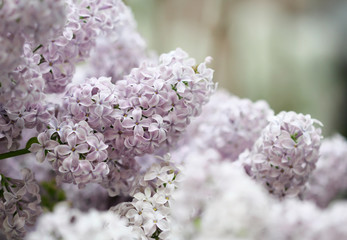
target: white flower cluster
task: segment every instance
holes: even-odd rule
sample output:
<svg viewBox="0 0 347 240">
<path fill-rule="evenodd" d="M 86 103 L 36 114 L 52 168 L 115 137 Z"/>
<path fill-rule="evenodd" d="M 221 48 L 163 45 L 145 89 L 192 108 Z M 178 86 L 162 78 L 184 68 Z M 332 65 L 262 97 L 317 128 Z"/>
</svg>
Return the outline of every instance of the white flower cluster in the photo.
<svg viewBox="0 0 347 240">
<path fill-rule="evenodd" d="M 115 213 L 125 217 L 128 221 L 128 226 L 130 226 L 139 239 L 153 239 L 151 238 L 167 239 L 167 237 L 170 232 L 169 218 L 171 214 L 172 195 L 176 188 L 181 176 L 179 169 L 170 162 L 170 155 L 165 155 L 160 163 L 154 163 L 148 170 L 140 180 L 139 178 L 140 183 L 134 191 L 132 202 L 125 202 L 111 208 Z"/>
<path fill-rule="evenodd" d="M 185 166 L 183 173 L 185 177 L 178 189 L 173 196 L 175 200 L 172 205 L 171 209 L 172 219 L 172 235 L 170 239 L 259 239 L 263 239 L 264 230 L 267 225 L 270 206 L 271 201 L 264 190 L 253 181 L 240 169 L 233 163 L 227 162 L 221 162 L 219 154 L 213 150 L 205 150 L 207 151 L 191 153 L 187 157 L 189 160 Z"/>
<path fill-rule="evenodd" d="M 124 219 L 122 220 L 114 214 L 110 212 L 102 212 L 94 210 L 91 210 L 87 213 L 80 212 L 79 210 L 69 208 L 67 204 L 61 204 L 55 207 L 55 212 L 43 214 L 37 223 L 36 230 L 27 235 L 26 240 L 35 240 L 39 239 L 44 240 L 102 240 L 106 239 L 119 240 L 128 240 L 135 239 L 132 234 L 130 228 L 126 227 Z"/>
</svg>

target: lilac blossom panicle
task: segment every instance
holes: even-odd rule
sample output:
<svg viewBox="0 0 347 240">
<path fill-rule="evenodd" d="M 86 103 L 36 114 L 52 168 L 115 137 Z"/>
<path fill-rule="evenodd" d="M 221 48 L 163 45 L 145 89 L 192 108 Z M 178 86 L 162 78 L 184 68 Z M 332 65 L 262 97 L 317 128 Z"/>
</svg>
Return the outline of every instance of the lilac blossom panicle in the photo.
<svg viewBox="0 0 347 240">
<path fill-rule="evenodd" d="M 323 140 L 320 150 L 320 156 L 316 169 L 312 174 L 309 180 L 308 188 L 304 193 L 304 197 L 305 199 L 314 201 L 319 207 L 324 208 L 328 206 L 336 197 L 337 199 L 339 194 L 342 194 L 347 191 L 347 142 L 345 138 L 340 135 L 336 135 L 334 136 Z"/>
<path fill-rule="evenodd" d="M 75 69 L 76 64 L 89 58 L 91 50 L 95 47 L 97 36 L 108 33 L 113 31 L 117 31 L 117 25 L 120 24 L 122 12 L 127 8 L 121 0 L 85 0 L 81 1 L 73 0 L 66 0 L 67 10 L 67 19 L 62 35 L 54 39 L 36 51 L 41 55 L 40 69 L 46 84 L 44 91 L 47 93 L 60 93 L 64 92 L 67 85 L 71 82 Z"/>
<path fill-rule="evenodd" d="M 65 121 L 61 128 L 59 127 L 53 131 L 47 130 L 39 134 L 37 143 L 32 144 L 29 150 L 36 154 L 37 161 L 42 162 L 46 160 L 51 163 L 53 169 L 57 174 L 59 182 L 65 182 L 77 184 L 79 187 L 83 187 L 90 182 L 100 182 L 109 172 L 108 166 L 105 162 L 108 156 L 107 151 L 108 146 L 104 142 L 104 138 L 102 134 L 94 132 L 85 121 L 78 122 L 76 124 L 70 121 Z"/>
<path fill-rule="evenodd" d="M 40 207 L 41 198 L 39 194 L 39 187 L 34 178 L 34 176 L 29 169 L 22 169 L 21 172 L 23 176 L 23 180 L 9 178 L 2 174 L 0 174 L 0 183 L 1 181 L 0 190 L 0 232 L 4 233 L 8 239 L 22 239 L 27 231 L 27 227 L 34 224 L 37 217 L 42 211 L 41 205 Z"/>
<path fill-rule="evenodd" d="M 69 120 L 75 123 L 86 121 L 90 127 L 101 133 L 105 136 L 105 143 L 108 147 L 108 166 L 111 174 L 104 178 L 103 185 L 110 190 L 111 195 L 118 195 L 121 189 L 115 188 L 121 181 L 123 190 L 128 188 L 129 183 L 128 179 L 132 177 L 138 168 L 135 162 L 134 157 L 152 153 L 161 148 L 175 144 L 178 138 L 190 123 L 190 119 L 198 115 L 201 111 L 202 106 L 207 103 L 209 97 L 215 89 L 215 85 L 212 81 L 213 70 L 205 66 L 210 59 L 198 65 L 180 48 L 167 54 L 161 55 L 158 64 L 143 62 L 141 66 L 132 70 L 129 75 L 113 84 L 110 78 L 102 77 L 89 79 L 84 83 L 71 85 L 66 93 L 63 108 L 67 111 L 63 114 L 65 122 Z"/>
<path fill-rule="evenodd" d="M 15 69 L 21 61 L 20 57 L 23 52 L 23 46 L 26 41 L 34 45 L 43 44 L 60 34 L 66 18 L 65 11 L 65 0 L 44 0 L 46 1 L 34 0 L 29 1 L 23 0 L 9 0 L 7 1 L 2 1 L 0 11 L 0 75 L 5 74 Z"/>
<path fill-rule="evenodd" d="M 189 145 L 190 148 L 194 147 L 199 149 L 212 148 L 217 150 L 223 157 L 233 161 L 237 160 L 238 156 L 246 149 L 251 149 L 256 140 L 260 137 L 261 131 L 268 125 L 268 118 L 273 116 L 273 112 L 265 101 L 252 102 L 248 99 L 241 99 L 226 92 L 220 90 L 211 96 L 209 103 L 204 107 L 201 115 L 193 120 L 187 129 L 182 141 L 177 145 Z"/>
<path fill-rule="evenodd" d="M 86 213 L 80 211 L 76 209 L 69 208 L 66 203 L 61 203 L 55 207 L 53 212 L 43 214 L 39 219 L 35 230 L 26 236 L 25 240 L 35 240 L 39 239 L 46 240 L 58 240 L 62 239 L 67 240 L 94 240 L 98 239 L 127 240 L 136 240 L 135 235 L 131 232 L 130 228 L 125 225 L 125 221 L 121 219 L 116 215 L 109 211 L 107 212 L 98 211 L 93 209 Z"/>
<path fill-rule="evenodd" d="M 141 176 L 131 194 L 134 199 L 130 202 L 125 202 L 112 207 L 110 210 L 123 217 L 127 220 L 127 224 L 137 236 L 137 239 L 150 239 L 155 236 L 159 237 L 159 239 L 167 239 L 167 237 L 170 232 L 170 224 L 169 219 L 171 214 L 172 195 L 181 179 L 180 167 L 175 165 L 171 160 L 170 154 L 163 157 L 159 163 L 155 163 Z"/>
<path fill-rule="evenodd" d="M 269 124 L 264 130 L 251 151 L 246 151 L 240 155 L 240 161 L 244 162 L 245 168 L 249 175 L 257 181 L 262 183 L 270 193 L 280 198 L 288 196 L 297 196 L 302 193 L 305 189 L 306 184 L 310 175 L 315 168 L 319 155 L 319 150 L 321 138 L 321 129 L 314 126 L 315 124 L 322 125 L 318 120 L 313 119 L 308 115 L 298 114 L 294 112 L 281 112 L 270 120 Z"/>
<path fill-rule="evenodd" d="M 62 33 L 62 29 L 66 19 L 65 10 L 65 1 L 55 0 L 38 1 L 40 0 L 26 1 L 22 0 L 16 1 L 3 1 L 0 11 L 0 83 L 0 142 L 7 144 L 7 148 L 12 150 L 18 147 L 18 142 L 20 139 L 23 128 L 36 128 L 39 132 L 43 129 L 51 115 L 51 108 L 49 104 L 45 102 L 45 98 L 42 92 L 45 85 L 39 66 L 40 62 L 40 57 L 35 48 L 39 48 L 44 44 Z"/>
</svg>

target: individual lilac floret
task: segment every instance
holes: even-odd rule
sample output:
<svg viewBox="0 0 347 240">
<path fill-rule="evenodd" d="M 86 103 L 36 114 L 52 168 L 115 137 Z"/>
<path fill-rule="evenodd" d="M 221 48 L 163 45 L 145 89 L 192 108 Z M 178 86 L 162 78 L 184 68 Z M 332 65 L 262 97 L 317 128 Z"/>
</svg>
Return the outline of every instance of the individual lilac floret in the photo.
<svg viewBox="0 0 347 240">
<path fill-rule="evenodd" d="M 0 174 L 0 230 L 6 235 L 8 239 L 23 239 L 28 227 L 34 224 L 37 217 L 43 211 L 40 205 L 41 199 L 39 192 L 39 187 L 35 180 L 33 175 L 29 169 L 22 169 L 23 180 L 16 179 L 12 179 Z"/>
<path fill-rule="evenodd" d="M 40 133 L 38 137 L 39 143 L 32 144 L 29 150 L 36 154 L 37 160 L 41 162 L 46 160 L 52 164 L 53 169 L 58 173 L 59 181 L 67 182 L 77 184 L 81 187 L 90 182 L 100 182 L 109 173 L 109 169 L 106 163 L 107 157 L 107 150 L 108 146 L 104 143 L 103 135 L 99 133 L 95 133 L 84 120 L 75 124 L 69 121 L 63 125 L 61 131 L 59 128 L 54 131 L 47 130 L 44 132 Z"/>
<path fill-rule="evenodd" d="M 53 212 L 43 214 L 39 219 L 35 230 L 26 236 L 25 240 L 35 240 L 39 239 L 46 240 L 58 240 L 62 239 L 67 240 L 94 240 L 98 239 L 127 240 L 133 240 L 137 239 L 135 234 L 132 233 L 130 228 L 125 225 L 125 221 L 115 214 L 111 212 L 102 212 L 93 209 L 86 213 L 84 213 L 76 209 L 70 209 L 66 203 L 61 204 L 56 206 Z"/>
<path fill-rule="evenodd" d="M 263 131 L 260 137 L 255 144 L 251 152 L 246 152 L 240 155 L 240 160 L 245 162 L 245 168 L 249 175 L 257 181 L 262 183 L 270 193 L 280 198 L 287 196 L 296 196 L 303 191 L 310 175 L 315 168 L 319 155 L 319 150 L 321 138 L 321 129 L 314 126 L 315 124 L 322 125 L 318 120 L 313 119 L 308 115 L 298 114 L 294 112 L 282 112 L 271 119 L 269 124 Z"/>
<path fill-rule="evenodd" d="M 342 194 L 347 191 L 347 142 L 345 138 L 340 135 L 336 135 L 331 138 L 323 140 L 320 149 L 320 156 L 316 169 L 312 174 L 309 180 L 308 188 L 304 193 L 304 198 L 310 200 L 314 201 L 318 206 L 324 208 L 328 206 L 331 201 L 338 197 L 339 194 Z"/>
<path fill-rule="evenodd" d="M 201 115 L 192 121 L 184 135 L 183 140 L 179 145 L 187 145 L 191 148 L 205 149 L 207 147 L 215 149 L 221 154 L 223 158 L 235 161 L 242 152 L 246 149 L 251 149 L 256 140 L 260 137 L 261 131 L 268 125 L 268 118 L 273 116 L 273 112 L 265 101 L 252 102 L 248 99 L 241 99 L 235 96 L 232 96 L 226 92 L 222 91 L 218 91 L 211 96 L 210 102 L 203 108 Z"/>
</svg>

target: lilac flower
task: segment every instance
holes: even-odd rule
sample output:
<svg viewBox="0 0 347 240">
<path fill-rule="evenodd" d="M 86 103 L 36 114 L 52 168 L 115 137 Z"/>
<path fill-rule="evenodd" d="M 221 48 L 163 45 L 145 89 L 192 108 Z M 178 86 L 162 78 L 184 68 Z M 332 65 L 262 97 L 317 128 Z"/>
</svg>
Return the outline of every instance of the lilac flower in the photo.
<svg viewBox="0 0 347 240">
<path fill-rule="evenodd" d="M 113 85 L 110 79 L 104 77 L 88 79 L 84 84 L 72 85 L 66 95 L 65 108 L 68 112 L 65 118 L 77 122 L 83 120 L 88 121 L 89 126 L 105 134 L 108 146 L 113 149 L 112 153 L 115 158 L 130 158 L 147 153 L 152 153 L 157 149 L 163 146 L 173 144 L 190 122 L 190 118 L 199 114 L 202 105 L 206 103 L 209 96 L 214 90 L 212 79 L 213 70 L 207 71 L 202 75 L 194 70 L 194 61 L 187 59 L 187 54 L 181 50 L 177 50 L 165 55 L 169 63 L 161 62 L 152 65 L 149 61 L 143 62 L 141 66 L 132 70 L 130 74 L 123 79 L 118 81 Z M 177 91 L 177 82 L 172 82 L 177 76 L 184 77 L 185 90 Z"/>
<path fill-rule="evenodd" d="M 211 96 L 209 103 L 203 109 L 201 115 L 192 121 L 182 139 L 178 144 L 178 146 L 188 145 L 192 148 L 203 149 L 207 147 L 215 149 L 222 155 L 224 159 L 235 161 L 242 152 L 247 149 L 251 149 L 256 140 L 260 137 L 261 132 L 268 123 L 268 118 L 273 116 L 273 112 L 265 101 L 252 102 L 247 99 L 241 99 L 220 90 Z"/>
<path fill-rule="evenodd" d="M 40 134 L 40 143 L 33 146 L 31 150 L 33 151 L 37 151 L 38 160 L 46 159 L 51 163 L 53 168 L 56 172 L 60 181 L 77 184 L 81 187 L 84 187 L 87 183 L 92 182 L 100 183 L 109 173 L 109 167 L 105 161 L 108 159 L 107 146 L 104 142 L 102 135 L 93 132 L 93 131 L 86 122 L 79 122 L 75 124 L 69 120 L 58 125 L 62 126 L 61 133 L 57 131 L 55 132 L 49 129 Z M 49 147 L 46 147 L 49 142 Z M 47 141 L 47 139 L 53 139 Z"/>
<path fill-rule="evenodd" d="M 29 226 L 33 225 L 37 216 L 42 212 L 41 205 L 40 207 L 41 198 L 39 194 L 39 188 L 30 169 L 22 169 L 23 180 L 9 178 L 1 174 L 0 199 L 0 225 L 2 230 L 8 239 L 19 239 L 23 238 Z"/>
<path fill-rule="evenodd" d="M 310 175 L 315 168 L 318 158 L 321 135 L 321 129 L 314 126 L 314 124 L 322 124 L 308 115 L 299 114 L 292 112 L 282 112 L 270 120 L 269 126 L 264 129 L 260 138 L 258 139 L 251 152 L 245 154 L 240 157 L 240 161 L 245 161 L 245 167 L 250 176 L 263 184 L 267 188 L 269 192 L 280 198 L 287 196 L 296 196 L 303 191 Z"/>
<path fill-rule="evenodd" d="M 110 210 L 121 216 L 124 216 L 127 221 L 129 226 L 133 227 L 133 232 L 137 233 L 139 238 L 144 239 L 150 238 L 155 232 L 159 233 L 160 238 L 166 239 L 166 236 L 170 233 L 169 219 L 171 214 L 170 212 L 171 196 L 175 189 L 170 186 L 168 182 L 162 180 L 169 179 L 176 184 L 172 186 L 176 186 L 177 179 L 179 179 L 180 173 L 177 167 L 172 163 L 169 155 L 167 155 L 163 158 L 156 158 L 160 159 L 160 163 L 156 163 L 151 166 L 144 175 L 140 176 L 140 179 L 136 179 L 141 183 L 135 185 L 133 190 L 129 193 L 133 196 L 132 202 L 125 202 L 117 205 Z"/>
<path fill-rule="evenodd" d="M 37 161 L 42 162 L 45 160 L 45 151 L 52 150 L 54 150 L 55 147 L 59 145 L 59 143 L 48 138 L 47 134 L 43 133 L 40 133 L 38 136 L 38 140 L 39 144 L 35 143 L 33 143 L 29 149 L 30 152 L 36 153 L 36 157 Z"/>
</svg>

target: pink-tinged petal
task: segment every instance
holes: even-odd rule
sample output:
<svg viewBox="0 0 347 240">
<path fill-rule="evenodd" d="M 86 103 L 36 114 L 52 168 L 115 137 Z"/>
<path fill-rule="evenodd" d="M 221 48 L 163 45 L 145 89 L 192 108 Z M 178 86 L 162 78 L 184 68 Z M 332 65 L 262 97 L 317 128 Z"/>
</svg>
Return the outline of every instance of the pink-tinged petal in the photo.
<svg viewBox="0 0 347 240">
<path fill-rule="evenodd" d="M 124 119 L 122 123 L 122 126 L 125 128 L 133 128 L 134 126 L 134 121 L 132 119 L 126 118 L 128 119 Z"/>
<path fill-rule="evenodd" d="M 75 147 L 75 150 L 79 153 L 85 153 L 89 152 L 89 148 L 88 144 L 84 143 L 82 144 L 81 144 Z"/>
<path fill-rule="evenodd" d="M 99 175 L 106 176 L 109 172 L 110 171 L 108 165 L 106 163 L 102 162 L 100 163 L 95 167 L 94 172 L 94 173 Z"/>
<path fill-rule="evenodd" d="M 75 137 L 71 137 L 67 139 L 68 144 L 70 148 L 75 147 L 77 142 L 77 139 Z"/>
<path fill-rule="evenodd" d="M 155 95 L 154 94 L 148 102 L 148 105 L 151 106 L 155 106 L 159 104 L 160 100 L 159 96 Z"/>
<path fill-rule="evenodd" d="M 290 139 L 284 139 L 280 140 L 280 145 L 283 147 L 287 149 L 293 149 L 295 147 L 295 143 L 294 140 Z"/>
<path fill-rule="evenodd" d="M 135 122 L 135 123 L 140 121 L 142 117 L 142 110 L 139 108 L 137 108 L 133 110 L 132 113 L 133 119 Z"/>
<path fill-rule="evenodd" d="M 85 160 L 81 160 L 80 162 L 79 160 L 79 165 L 82 171 L 86 173 L 90 172 L 94 169 L 93 168 L 90 162 Z"/>
<path fill-rule="evenodd" d="M 49 140 L 46 144 L 45 149 L 49 150 L 53 150 L 55 147 L 59 145 L 59 143 L 55 141 L 51 140 Z"/>
<path fill-rule="evenodd" d="M 135 125 L 134 132 L 135 135 L 143 136 L 144 135 L 144 131 L 143 127 L 139 125 Z"/>
<path fill-rule="evenodd" d="M 107 151 L 99 151 L 99 155 L 98 159 L 99 161 L 103 161 L 107 159 L 108 157 Z"/>
<path fill-rule="evenodd" d="M 176 87 L 177 87 L 177 92 L 180 93 L 184 93 L 184 92 L 186 88 L 185 84 L 183 82 L 179 82 Z"/>
<path fill-rule="evenodd" d="M 99 155 L 100 154 L 96 151 L 94 151 L 90 153 L 86 156 L 86 160 L 89 161 L 94 161 L 98 159 Z"/>
<path fill-rule="evenodd" d="M 62 164 L 63 167 L 67 170 L 72 171 L 70 172 L 75 172 L 78 168 L 79 164 L 79 160 L 70 156 L 65 159 L 64 160 Z"/>
<path fill-rule="evenodd" d="M 45 154 L 43 149 L 42 149 L 36 153 L 36 160 L 41 163 L 45 160 Z"/>
<path fill-rule="evenodd" d="M 100 142 L 98 138 L 94 136 L 88 136 L 86 140 L 89 145 L 95 148 L 99 145 L 99 141 Z"/>
<path fill-rule="evenodd" d="M 67 155 L 71 153 L 71 147 L 70 147 L 66 145 L 60 145 L 55 148 L 55 152 L 59 154 L 60 155 Z"/>
<path fill-rule="evenodd" d="M 149 126 L 148 130 L 149 132 L 153 132 L 159 130 L 158 126 L 160 126 L 156 123 L 151 123 Z"/>
<path fill-rule="evenodd" d="M 40 145 L 45 145 L 45 143 L 47 140 L 48 139 L 45 133 L 43 132 L 44 133 L 40 133 L 37 138 L 38 138 L 38 142 L 42 144 Z"/>
<path fill-rule="evenodd" d="M 158 140 L 159 144 L 160 143 L 166 140 L 167 136 L 166 131 L 162 129 L 160 131 L 159 129 Z"/>
<path fill-rule="evenodd" d="M 28 150 L 33 153 L 37 152 L 43 149 L 43 146 L 41 144 L 33 143 Z"/>
<path fill-rule="evenodd" d="M 103 109 L 104 109 L 102 105 L 99 105 L 94 108 L 94 113 L 99 117 L 101 117 L 103 114 Z"/>
</svg>

